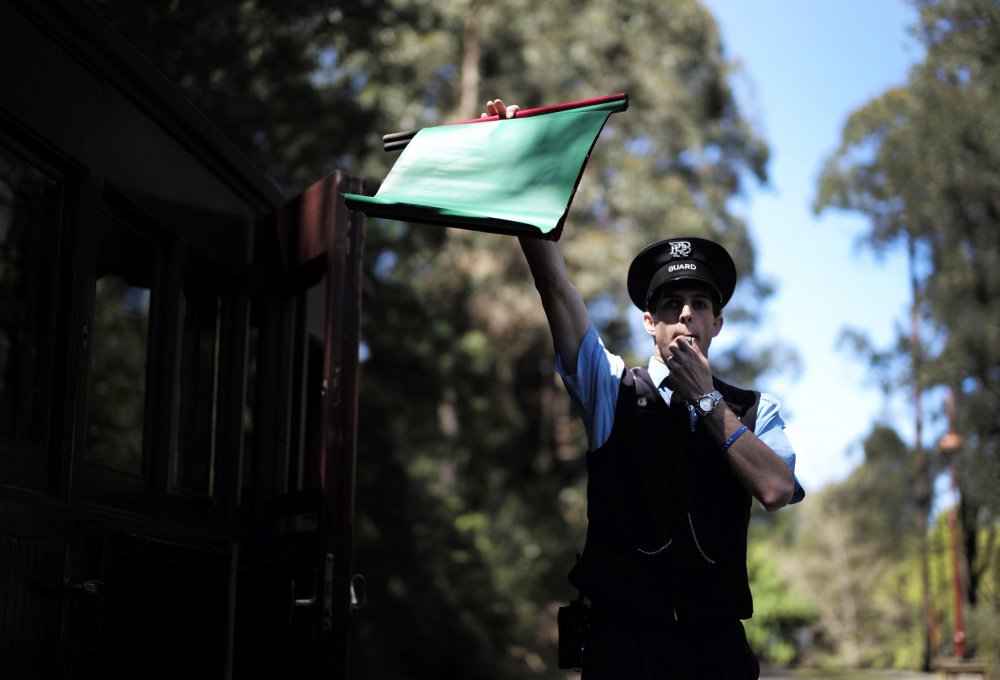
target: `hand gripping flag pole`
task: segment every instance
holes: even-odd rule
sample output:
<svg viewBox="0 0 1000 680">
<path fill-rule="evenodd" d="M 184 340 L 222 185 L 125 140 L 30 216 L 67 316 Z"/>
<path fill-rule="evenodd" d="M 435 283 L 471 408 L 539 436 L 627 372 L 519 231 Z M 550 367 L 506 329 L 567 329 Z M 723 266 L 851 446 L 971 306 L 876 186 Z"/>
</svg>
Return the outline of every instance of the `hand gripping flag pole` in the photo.
<svg viewBox="0 0 1000 680">
<path fill-rule="evenodd" d="M 611 114 L 628 109 L 628 95 L 616 95 L 517 111 L 514 118 L 485 117 L 383 136 L 385 150 L 403 150 L 374 197 L 345 193 L 346 205 L 369 216 L 506 234 L 513 234 L 559 240 L 570 204 L 596 140 Z"/>
<path fill-rule="evenodd" d="M 621 104 L 621 108 L 613 110 L 626 110 L 628 102 L 627 94 L 616 94 L 607 96 L 557 104 L 528 109 L 522 109 L 514 112 L 510 119 L 517 118 L 522 118 L 606 104 Z M 404 131 L 387 134 L 383 136 L 384 151 L 402 150 L 418 131 Z M 496 121 L 501 120 L 500 116 L 495 115 L 442 124 L 446 125 L 460 125 Z"/>
</svg>

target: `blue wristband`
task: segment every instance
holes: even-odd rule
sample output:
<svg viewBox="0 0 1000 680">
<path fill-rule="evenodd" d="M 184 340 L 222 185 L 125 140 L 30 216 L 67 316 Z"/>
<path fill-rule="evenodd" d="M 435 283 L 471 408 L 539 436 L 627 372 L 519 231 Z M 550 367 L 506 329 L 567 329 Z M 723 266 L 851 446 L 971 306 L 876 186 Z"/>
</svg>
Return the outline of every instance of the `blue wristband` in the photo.
<svg viewBox="0 0 1000 680">
<path fill-rule="evenodd" d="M 725 443 L 722 448 L 722 452 L 726 452 L 735 441 L 749 429 L 747 426 L 743 425 L 734 432 L 728 439 Z"/>
</svg>

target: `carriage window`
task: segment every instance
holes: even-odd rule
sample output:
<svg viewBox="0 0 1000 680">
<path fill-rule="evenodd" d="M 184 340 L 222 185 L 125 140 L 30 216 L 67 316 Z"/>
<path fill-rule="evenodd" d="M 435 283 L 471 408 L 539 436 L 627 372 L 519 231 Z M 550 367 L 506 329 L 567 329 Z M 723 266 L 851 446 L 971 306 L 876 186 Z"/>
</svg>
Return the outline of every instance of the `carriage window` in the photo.
<svg viewBox="0 0 1000 680">
<path fill-rule="evenodd" d="M 180 298 L 179 360 L 176 367 L 172 435 L 171 468 L 171 488 L 172 492 L 207 497 L 213 496 L 215 463 L 217 414 L 219 391 L 218 374 L 222 312 L 222 298 L 220 293 L 189 271 Z"/>
<path fill-rule="evenodd" d="M 41 450 L 45 423 L 48 371 L 48 347 L 50 339 L 50 313 L 54 293 L 53 254 L 56 250 L 54 226 L 57 222 L 59 184 L 0 143 L 0 481 L 34 487 L 44 483 L 46 463 Z"/>
<path fill-rule="evenodd" d="M 159 254 L 156 245 L 136 231 L 117 219 L 107 216 L 102 226 L 98 248 L 98 265 L 95 289 L 94 316 L 90 335 L 91 359 L 88 395 L 87 445 L 84 458 L 88 462 L 135 476 L 142 475 L 144 421 L 147 366 L 150 332 L 151 305 L 157 293 L 155 283 L 158 273 Z"/>
</svg>

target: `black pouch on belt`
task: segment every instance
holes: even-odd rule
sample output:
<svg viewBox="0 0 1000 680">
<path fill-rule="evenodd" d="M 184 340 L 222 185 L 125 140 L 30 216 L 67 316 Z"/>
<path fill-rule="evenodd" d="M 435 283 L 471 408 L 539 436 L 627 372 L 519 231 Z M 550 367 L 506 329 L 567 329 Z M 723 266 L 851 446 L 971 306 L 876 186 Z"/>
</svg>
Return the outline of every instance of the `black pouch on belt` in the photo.
<svg viewBox="0 0 1000 680">
<path fill-rule="evenodd" d="M 589 606 L 583 601 L 582 594 L 578 599 L 571 601 L 568 605 L 559 608 L 557 621 L 559 638 L 559 668 L 564 669 L 582 670 L 584 651 L 586 646 L 590 611 Z"/>
</svg>

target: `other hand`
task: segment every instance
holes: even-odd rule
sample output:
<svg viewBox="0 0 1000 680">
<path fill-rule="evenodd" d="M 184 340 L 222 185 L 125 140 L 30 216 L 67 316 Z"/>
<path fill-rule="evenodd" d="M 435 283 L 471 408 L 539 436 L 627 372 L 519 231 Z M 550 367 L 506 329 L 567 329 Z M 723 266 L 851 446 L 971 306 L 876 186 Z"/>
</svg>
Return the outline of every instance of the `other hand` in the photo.
<svg viewBox="0 0 1000 680">
<path fill-rule="evenodd" d="M 666 363 L 670 370 L 670 385 L 684 399 L 691 402 L 699 396 L 713 390 L 711 368 L 707 358 L 702 352 L 695 339 L 683 336 L 678 336 L 672 340 L 669 346 L 670 353 L 667 359 Z"/>
</svg>

